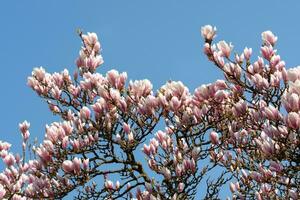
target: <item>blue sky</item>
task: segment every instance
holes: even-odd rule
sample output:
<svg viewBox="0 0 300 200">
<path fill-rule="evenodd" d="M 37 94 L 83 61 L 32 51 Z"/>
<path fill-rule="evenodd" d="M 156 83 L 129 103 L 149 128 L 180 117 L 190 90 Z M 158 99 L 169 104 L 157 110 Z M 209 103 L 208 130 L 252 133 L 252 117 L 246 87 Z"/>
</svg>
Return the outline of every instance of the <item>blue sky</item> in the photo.
<svg viewBox="0 0 300 200">
<path fill-rule="evenodd" d="M 181 80 L 193 91 L 197 86 L 222 78 L 222 74 L 206 59 L 202 52 L 203 41 L 200 35 L 200 27 L 207 24 L 212 24 L 218 27 L 218 35 L 217 40 L 223 39 L 234 44 L 235 50 L 240 51 L 246 46 L 251 47 L 257 54 L 261 40 L 261 31 L 272 30 L 279 38 L 278 47 L 280 56 L 286 61 L 288 68 L 300 64 L 299 56 L 300 34 L 299 14 L 300 2 L 296 1 L 261 1 L 257 0 L 247 1 L 234 0 L 230 1 L 191 1 L 162 0 L 143 1 L 139 0 L 117 1 L 96 1 L 62 0 L 41 1 L 37 0 L 18 1 L 1 1 L 0 10 L 0 52 L 1 68 L 0 89 L 1 93 L 0 138 L 13 144 L 16 151 L 21 140 L 18 131 L 18 123 L 26 119 L 31 122 L 31 133 L 33 137 L 37 136 L 41 140 L 44 134 L 45 124 L 50 123 L 55 120 L 45 104 L 26 84 L 27 77 L 31 72 L 33 67 L 42 66 L 49 72 L 61 71 L 66 68 L 72 71 L 76 68 L 74 62 L 81 44 L 75 29 L 80 28 L 84 31 L 96 32 L 101 41 L 105 63 L 98 71 L 102 73 L 114 68 L 120 71 L 127 71 L 130 79 L 151 79 L 156 89 L 168 80 Z"/>
</svg>

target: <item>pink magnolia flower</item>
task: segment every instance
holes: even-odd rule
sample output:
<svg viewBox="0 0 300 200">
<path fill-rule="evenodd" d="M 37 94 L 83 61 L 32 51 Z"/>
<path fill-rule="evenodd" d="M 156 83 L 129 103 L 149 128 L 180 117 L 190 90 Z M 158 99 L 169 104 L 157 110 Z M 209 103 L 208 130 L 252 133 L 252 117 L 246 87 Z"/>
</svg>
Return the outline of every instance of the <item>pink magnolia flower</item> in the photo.
<svg viewBox="0 0 300 200">
<path fill-rule="evenodd" d="M 106 180 L 105 183 L 105 188 L 109 190 L 113 190 L 114 188 L 113 182 L 110 180 Z"/>
<path fill-rule="evenodd" d="M 86 170 L 89 168 L 89 158 L 85 159 L 84 158 L 82 163 L 83 165 L 83 169 Z"/>
<path fill-rule="evenodd" d="M 175 169 L 176 175 L 177 176 L 179 177 L 182 176 L 183 172 L 183 168 L 182 165 L 180 165 L 178 164 Z"/>
<path fill-rule="evenodd" d="M 62 165 L 63 170 L 68 173 L 73 173 L 74 170 L 74 166 L 72 161 L 68 160 L 67 160 L 63 162 Z"/>
<path fill-rule="evenodd" d="M 152 90 L 153 87 L 150 81 L 146 79 L 137 81 L 133 81 L 135 82 L 130 81 L 129 86 L 129 90 L 132 95 L 137 98 L 140 98 L 142 96 L 146 96 L 150 94 Z"/>
<path fill-rule="evenodd" d="M 233 47 L 230 42 L 230 44 L 228 44 L 224 41 L 220 41 L 217 45 L 218 48 L 222 53 L 225 57 L 229 58 L 231 51 Z"/>
<path fill-rule="evenodd" d="M 80 159 L 76 157 L 73 159 L 73 168 L 75 173 L 79 173 L 81 169 L 81 165 L 82 163 L 81 159 Z"/>
<path fill-rule="evenodd" d="M 37 77 L 35 78 L 39 81 L 43 81 L 45 77 L 46 73 L 44 68 L 42 67 L 38 67 L 40 68 L 34 68 L 32 74 L 32 76 Z"/>
<path fill-rule="evenodd" d="M 216 62 L 218 65 L 219 66 L 222 68 L 224 67 L 225 63 L 225 61 L 223 57 L 223 53 L 220 51 L 219 53 L 215 52 L 213 53 L 213 57 Z"/>
<path fill-rule="evenodd" d="M 11 146 L 12 145 L 6 142 L 0 141 L 0 151 L 4 150 L 8 150 Z"/>
<path fill-rule="evenodd" d="M 148 156 L 150 156 L 151 152 L 151 150 L 150 145 L 148 145 L 144 144 L 143 148 L 143 152 Z"/>
<path fill-rule="evenodd" d="M 265 107 L 264 109 L 264 113 L 267 118 L 271 120 L 277 120 L 281 119 L 282 116 L 281 115 L 277 109 L 271 105 L 269 107 Z"/>
<path fill-rule="evenodd" d="M 274 46 L 278 38 L 270 31 L 268 31 L 270 30 L 266 31 L 261 34 L 263 42 L 267 44 L 269 44 L 273 46 Z"/>
<path fill-rule="evenodd" d="M 117 191 L 120 187 L 120 182 L 118 181 L 116 181 L 115 188 Z"/>
<path fill-rule="evenodd" d="M 62 143 L 62 148 L 65 148 L 63 149 L 67 148 L 68 144 L 69 144 L 69 140 L 68 136 L 65 136 L 63 139 L 61 145 Z"/>
<path fill-rule="evenodd" d="M 300 79 L 300 66 L 296 66 L 298 67 L 288 69 L 287 72 L 287 79 L 290 81 L 294 82 L 298 79 Z"/>
<path fill-rule="evenodd" d="M 108 71 L 106 75 L 107 79 L 112 86 L 113 84 L 114 88 L 117 84 L 119 77 L 119 72 L 115 70 L 111 70 L 109 71 Z"/>
<path fill-rule="evenodd" d="M 272 46 L 264 46 L 262 47 L 261 48 L 261 53 L 265 59 L 270 61 L 272 57 L 276 51 L 275 49 L 274 51 Z"/>
<path fill-rule="evenodd" d="M 210 134 L 210 139 L 212 142 L 212 144 L 218 144 L 219 142 L 219 138 L 218 133 L 217 133 L 214 131 L 213 130 Z"/>
<path fill-rule="evenodd" d="M 279 173 L 283 170 L 283 166 L 281 165 L 282 164 L 274 161 L 270 161 L 270 167 L 269 167 L 271 171 L 274 171 Z"/>
<path fill-rule="evenodd" d="M 130 143 L 134 142 L 134 136 L 132 132 L 131 131 L 128 135 L 128 140 Z"/>
<path fill-rule="evenodd" d="M 90 119 L 91 112 L 89 108 L 85 106 L 80 110 L 80 116 L 81 118 L 86 120 Z"/>
<path fill-rule="evenodd" d="M 299 114 L 295 112 L 292 112 L 288 113 L 288 114 L 285 119 L 286 123 L 289 126 L 287 127 L 294 128 L 292 129 L 298 130 L 299 128 L 300 123 Z"/>
<path fill-rule="evenodd" d="M 19 128 L 20 130 L 23 134 L 28 131 L 29 127 L 30 127 L 30 123 L 28 123 L 25 119 L 25 121 L 19 124 Z"/>
<path fill-rule="evenodd" d="M 164 176 L 166 180 L 170 180 L 171 178 L 171 172 L 168 168 L 164 167 L 161 169 L 161 171 Z"/>
<path fill-rule="evenodd" d="M 126 123 L 124 121 L 123 125 L 123 129 L 126 134 L 129 134 L 130 132 L 130 126 Z"/>
<path fill-rule="evenodd" d="M 176 96 L 173 96 L 171 99 L 170 104 L 169 104 L 172 111 L 176 112 L 180 107 L 181 106 L 181 102 L 179 100 Z"/>
<path fill-rule="evenodd" d="M 10 153 L 8 155 L 7 154 L 3 160 L 4 162 L 8 167 L 14 165 L 16 161 L 15 156 Z"/>
<path fill-rule="evenodd" d="M 236 190 L 236 185 L 234 183 L 230 182 L 230 190 L 233 194 Z"/>
<path fill-rule="evenodd" d="M 202 27 L 201 28 L 201 34 L 203 38 L 209 41 L 210 41 L 214 38 L 216 34 L 216 29 L 217 31 L 216 27 L 212 27 L 211 25 L 206 25 Z"/>
<path fill-rule="evenodd" d="M 51 161 L 52 159 L 52 157 L 49 151 L 45 147 L 41 146 L 42 147 L 39 147 L 36 151 L 37 154 L 43 162 L 47 162 L 46 163 Z"/>
<path fill-rule="evenodd" d="M 247 47 L 245 48 L 243 53 L 246 60 L 249 60 L 252 54 L 252 48 L 249 48 Z"/>
<path fill-rule="evenodd" d="M 285 93 L 282 97 L 282 101 L 285 108 L 288 112 L 295 111 L 293 112 L 298 112 L 300 107 L 300 102 L 299 95 L 294 93 Z"/>
</svg>

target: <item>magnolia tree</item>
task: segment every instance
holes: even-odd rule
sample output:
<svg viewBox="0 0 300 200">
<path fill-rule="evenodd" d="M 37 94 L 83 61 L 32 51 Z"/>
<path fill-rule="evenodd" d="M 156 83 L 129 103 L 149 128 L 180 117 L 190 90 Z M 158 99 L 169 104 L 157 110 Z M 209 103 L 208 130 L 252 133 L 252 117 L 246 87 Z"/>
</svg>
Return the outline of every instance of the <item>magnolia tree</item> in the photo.
<svg viewBox="0 0 300 200">
<path fill-rule="evenodd" d="M 252 48 L 245 48 L 243 52 L 232 55 L 233 46 L 224 41 L 214 43 L 216 28 L 209 25 L 202 27 L 201 32 L 204 39 L 204 52 L 208 59 L 224 73 L 224 79 L 197 88 L 192 94 L 181 81 L 169 81 L 155 92 L 151 83 L 148 79 L 127 82 L 127 74 L 112 70 L 103 75 L 95 71 L 103 62 L 100 43 L 95 33 L 79 34 L 83 44 L 76 62 L 78 68 L 72 77 L 66 69 L 59 73 L 48 74 L 42 67 L 34 69 L 27 83 L 41 98 L 46 100 L 52 113 L 59 116 L 62 120 L 46 126 L 45 137 L 41 143 L 31 147 L 29 141 L 29 123 L 25 121 L 19 125 L 22 136 L 22 155 L 14 154 L 9 151 L 11 145 L 6 142 L 0 142 L 0 155 L 6 166 L 0 176 L 0 197 L 8 199 L 60 199 L 70 194 L 75 195 L 74 199 L 137 199 L 141 200 L 188 199 L 218 199 L 221 192 L 228 191 L 227 195 L 234 199 L 300 199 L 300 183 L 300 67 L 286 70 L 285 65 L 275 49 L 277 38 L 271 31 L 262 32 L 262 45 L 259 59 L 252 58 Z M 31 158 L 25 156 L 31 152 L 35 155 Z"/>
</svg>

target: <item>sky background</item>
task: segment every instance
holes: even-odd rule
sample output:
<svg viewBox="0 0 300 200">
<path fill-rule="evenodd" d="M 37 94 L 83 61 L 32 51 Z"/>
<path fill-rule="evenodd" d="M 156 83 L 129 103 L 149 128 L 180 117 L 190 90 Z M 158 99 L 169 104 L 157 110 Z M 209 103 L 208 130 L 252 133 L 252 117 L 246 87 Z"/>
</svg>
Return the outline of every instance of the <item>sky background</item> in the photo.
<svg viewBox="0 0 300 200">
<path fill-rule="evenodd" d="M 108 70 L 115 69 L 128 72 L 129 79 L 150 79 L 156 89 L 169 80 L 180 80 L 188 86 L 192 93 L 197 86 L 222 78 L 222 73 L 209 63 L 202 52 L 203 41 L 200 35 L 200 27 L 210 23 L 218 28 L 217 40 L 225 40 L 234 44 L 235 50 L 241 52 L 245 46 L 252 47 L 256 56 L 261 43 L 261 31 L 272 30 L 279 38 L 277 49 L 289 68 L 299 65 L 300 28 L 299 17 L 300 1 L 261 1 L 257 0 L 247 1 L 234 0 L 228 1 L 192 1 L 160 0 L 144 1 L 138 0 L 100 1 L 58 0 L 44 1 L 34 0 L 20 1 L 1 1 L 0 8 L 0 63 L 1 67 L 0 90 L 0 103 L 1 107 L 0 124 L 0 139 L 12 143 L 15 151 L 20 151 L 21 136 L 18 131 L 18 123 L 26 119 L 31 123 L 31 135 L 40 139 L 44 137 L 45 124 L 49 124 L 56 120 L 48 110 L 47 105 L 26 85 L 27 79 L 34 67 L 42 66 L 49 72 L 61 71 L 66 68 L 73 72 L 75 68 L 74 62 L 78 54 L 81 44 L 80 40 L 76 33 L 76 29 L 80 28 L 85 32 L 96 32 L 102 45 L 105 64 L 97 71 L 105 74 Z"/>
</svg>

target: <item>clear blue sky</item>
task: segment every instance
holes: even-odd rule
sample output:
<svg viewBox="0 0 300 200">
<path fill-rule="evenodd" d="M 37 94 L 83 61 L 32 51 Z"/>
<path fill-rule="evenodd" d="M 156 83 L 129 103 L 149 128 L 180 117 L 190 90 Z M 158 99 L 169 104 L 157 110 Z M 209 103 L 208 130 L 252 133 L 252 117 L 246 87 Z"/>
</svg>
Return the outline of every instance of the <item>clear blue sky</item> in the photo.
<svg viewBox="0 0 300 200">
<path fill-rule="evenodd" d="M 44 125 L 55 120 L 48 110 L 47 106 L 26 84 L 27 77 L 31 72 L 33 67 L 42 66 L 50 72 L 60 71 L 66 68 L 72 71 L 76 68 L 74 62 L 81 44 L 75 29 L 80 28 L 84 31 L 97 32 L 102 45 L 105 64 L 98 72 L 104 73 L 113 68 L 122 71 L 127 71 L 130 79 L 140 79 L 147 78 L 151 80 L 156 89 L 169 79 L 182 81 L 193 91 L 199 85 L 211 82 L 223 76 L 211 63 L 209 63 L 202 53 L 202 46 L 203 42 L 199 32 L 201 25 L 212 24 L 218 27 L 218 39 L 224 39 L 234 44 L 236 50 L 242 50 L 245 46 L 252 47 L 257 53 L 261 40 L 260 32 L 271 29 L 279 37 L 278 49 L 281 56 L 286 62 L 288 67 L 299 65 L 300 28 L 299 17 L 300 1 L 261 1 L 257 0 L 247 1 L 234 0 L 228 1 L 205 1 L 197 0 L 191 1 L 161 0 L 143 1 L 139 0 L 101 1 L 54 0 L 48 1 L 31 0 L 19 1 L 1 1 L 0 8 L 0 60 L 1 70 L 0 87 L 1 91 L 0 140 L 6 140 L 15 146 L 20 145 L 20 137 L 18 131 L 18 123 L 26 119 L 31 122 L 31 133 L 33 137 L 37 136 L 41 140 L 44 134 Z"/>
</svg>

